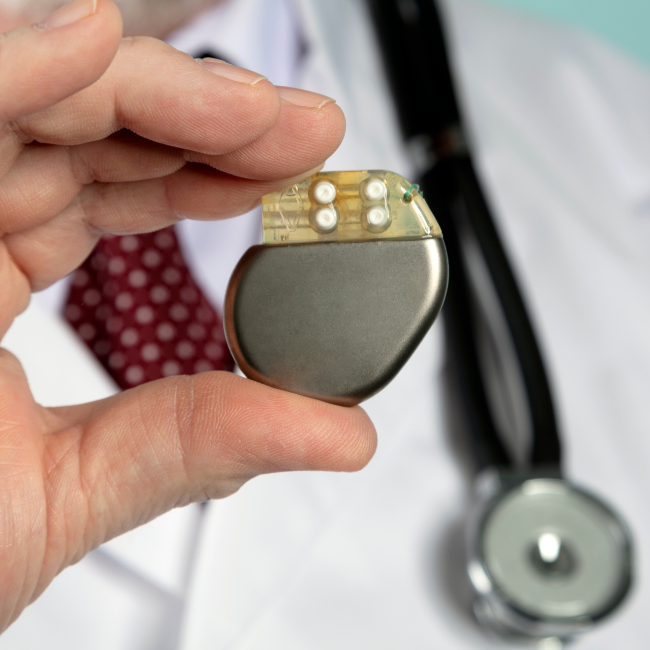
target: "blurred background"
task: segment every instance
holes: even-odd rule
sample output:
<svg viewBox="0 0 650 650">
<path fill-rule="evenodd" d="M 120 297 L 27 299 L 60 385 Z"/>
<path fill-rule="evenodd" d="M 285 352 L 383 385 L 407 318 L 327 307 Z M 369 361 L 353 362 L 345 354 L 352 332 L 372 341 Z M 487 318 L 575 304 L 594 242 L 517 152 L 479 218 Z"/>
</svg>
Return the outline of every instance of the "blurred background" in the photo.
<svg viewBox="0 0 650 650">
<path fill-rule="evenodd" d="M 648 36 L 648 26 L 650 22 L 650 4 L 644 0 L 490 0 L 496 4 L 519 10 L 533 16 L 562 22 L 599 35 L 645 63 L 650 65 L 650 40 Z"/>
</svg>

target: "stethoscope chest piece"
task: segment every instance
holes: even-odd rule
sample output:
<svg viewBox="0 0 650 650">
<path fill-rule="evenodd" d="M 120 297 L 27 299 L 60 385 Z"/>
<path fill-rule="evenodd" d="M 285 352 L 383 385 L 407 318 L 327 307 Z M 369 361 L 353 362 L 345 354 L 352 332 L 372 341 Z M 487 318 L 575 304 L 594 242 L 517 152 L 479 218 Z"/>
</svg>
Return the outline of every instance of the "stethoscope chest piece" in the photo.
<svg viewBox="0 0 650 650">
<path fill-rule="evenodd" d="M 602 501 L 560 479 L 548 478 L 532 478 L 521 482 L 491 498 L 474 525 L 473 553 L 468 566 L 470 578 L 478 595 L 475 611 L 480 621 L 500 633 L 531 638 L 568 638 L 586 630 L 618 606 L 629 590 L 631 582 L 631 540 L 624 523 Z"/>
</svg>

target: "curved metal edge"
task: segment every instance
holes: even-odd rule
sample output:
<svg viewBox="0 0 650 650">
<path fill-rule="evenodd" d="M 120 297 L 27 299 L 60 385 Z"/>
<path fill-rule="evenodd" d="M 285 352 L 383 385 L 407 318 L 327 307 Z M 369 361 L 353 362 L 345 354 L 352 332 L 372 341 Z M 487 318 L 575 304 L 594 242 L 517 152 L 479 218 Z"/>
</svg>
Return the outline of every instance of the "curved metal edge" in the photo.
<svg viewBox="0 0 650 650">
<path fill-rule="evenodd" d="M 251 264 L 268 246 L 258 245 L 248 249 L 235 268 L 228 285 L 224 307 L 223 319 L 226 341 L 237 365 L 247 378 L 276 389 L 284 390 L 280 385 L 259 372 L 248 363 L 239 345 L 237 337 L 234 319 L 235 303 L 238 288 L 241 281 Z M 321 395 L 301 393 L 302 396 L 323 401 L 340 406 L 351 407 L 359 404 L 363 398 L 356 399 L 343 397 L 337 398 L 325 398 Z M 291 244 L 295 245 L 319 245 L 317 244 Z"/>
<path fill-rule="evenodd" d="M 284 390 L 280 385 L 259 372 L 248 363 L 242 351 L 237 338 L 234 316 L 237 291 L 242 279 L 253 262 L 268 246 L 264 245 L 256 245 L 246 251 L 235 268 L 228 284 L 224 306 L 223 318 L 226 341 L 236 364 L 244 374 L 248 378 L 273 388 Z M 369 394 L 357 397 L 326 397 L 321 395 L 304 392 L 299 393 L 300 395 L 335 405 L 347 407 L 355 406 L 380 391 L 381 387 Z M 442 247 L 441 269 L 444 276 L 445 289 L 440 301 L 440 306 L 433 319 L 435 321 L 443 305 L 447 290 L 449 269 L 443 238 L 434 238 Z M 287 244 L 283 246 L 305 246 L 324 245 L 317 243 L 306 243 L 302 244 Z M 413 352 L 421 341 L 419 339 L 414 347 Z M 335 242 L 344 245 L 348 242 Z"/>
</svg>

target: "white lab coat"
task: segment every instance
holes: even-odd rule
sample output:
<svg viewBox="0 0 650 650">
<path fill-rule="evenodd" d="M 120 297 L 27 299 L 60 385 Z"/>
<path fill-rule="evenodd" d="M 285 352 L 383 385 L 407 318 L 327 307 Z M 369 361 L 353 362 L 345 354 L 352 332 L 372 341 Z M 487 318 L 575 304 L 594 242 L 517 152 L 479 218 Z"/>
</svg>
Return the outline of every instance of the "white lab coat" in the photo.
<svg viewBox="0 0 650 650">
<path fill-rule="evenodd" d="M 466 596 L 459 533 L 471 487 L 446 431 L 441 330 L 435 325 L 400 375 L 365 407 L 379 430 L 379 450 L 369 466 L 357 474 L 296 473 L 258 478 L 226 500 L 176 511 L 109 543 L 63 573 L 0 639 L 0 650 L 47 648 L 51 650 L 358 650 L 503 648 L 505 644 L 486 638 L 460 606 Z M 650 73 L 593 37 L 468 0 L 449 0 L 445 6 L 458 81 L 476 162 L 540 336 L 557 403 L 569 478 L 606 497 L 632 527 L 638 557 L 634 592 L 619 613 L 579 642 L 580 650 L 646 649 L 650 642 L 650 571 L 644 559 L 650 548 L 650 436 L 650 120 Z M 171 40 L 179 47 L 203 49 L 219 37 L 220 50 L 242 65 L 267 72 L 273 55 L 290 62 L 306 44 L 303 65 L 273 81 L 296 83 L 337 98 L 349 121 L 346 139 L 329 164 L 330 169 L 387 168 L 408 175 L 412 171 L 404 151 L 362 0 L 296 0 L 297 13 L 287 13 L 290 0 L 237 0 L 213 11 Z M 45 404 L 79 401 L 114 390 L 93 360 L 37 300 L 7 335 L 6 345 L 23 359 L 36 394 Z M 193 270 L 216 300 L 222 295 L 228 268 L 257 236 L 257 216 L 249 216 L 224 224 L 185 224 L 181 233 L 187 247 L 215 227 L 229 250 L 196 252 Z"/>
</svg>

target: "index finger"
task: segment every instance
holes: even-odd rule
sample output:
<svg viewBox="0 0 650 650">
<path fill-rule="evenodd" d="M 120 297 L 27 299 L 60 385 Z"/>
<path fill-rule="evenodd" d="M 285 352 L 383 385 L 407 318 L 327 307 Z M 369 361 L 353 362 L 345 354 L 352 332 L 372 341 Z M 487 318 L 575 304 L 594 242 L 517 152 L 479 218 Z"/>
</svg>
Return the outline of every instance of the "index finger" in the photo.
<svg viewBox="0 0 650 650">
<path fill-rule="evenodd" d="M 52 105 L 93 83 L 104 73 L 117 51 L 122 31 L 121 16 L 116 6 L 109 0 L 75 0 L 55 13 L 42 26 L 24 27 L 0 35 L 0 122 L 10 121 Z"/>
<path fill-rule="evenodd" d="M 280 98 L 275 87 L 262 75 L 220 62 L 212 63 L 209 68 L 187 55 L 156 39 L 138 37 L 123 40 L 117 54 L 105 74 L 94 84 L 56 105 L 16 121 L 17 126 L 27 137 L 44 143 L 70 145 L 99 140 L 122 128 L 126 128 L 150 140 L 179 148 L 213 154 L 220 154 L 235 150 L 256 140 L 273 126 L 280 113 Z"/>
</svg>

